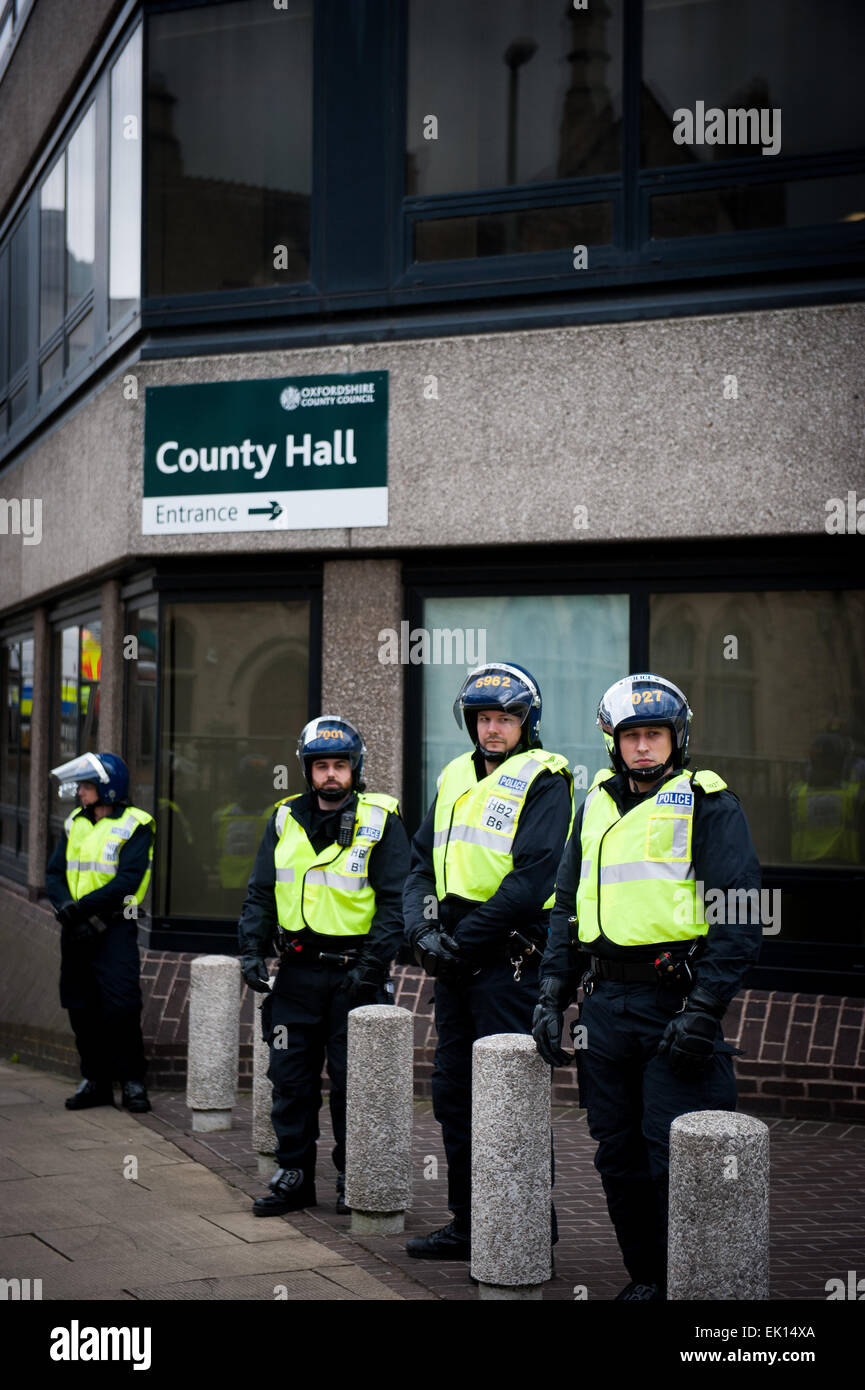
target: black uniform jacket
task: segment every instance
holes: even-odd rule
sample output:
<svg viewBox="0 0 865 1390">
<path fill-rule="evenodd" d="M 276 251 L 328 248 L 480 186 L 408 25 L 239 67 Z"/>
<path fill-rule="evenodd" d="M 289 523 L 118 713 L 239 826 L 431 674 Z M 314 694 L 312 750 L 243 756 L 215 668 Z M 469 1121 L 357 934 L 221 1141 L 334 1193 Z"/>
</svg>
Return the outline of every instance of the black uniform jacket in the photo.
<svg viewBox="0 0 865 1390">
<path fill-rule="evenodd" d="M 761 871 L 746 818 L 738 798 L 729 791 L 707 794 L 696 784 L 692 834 L 692 858 L 697 882 L 702 882 L 705 895 L 712 889 L 761 889 Z M 541 968 L 543 975 L 564 975 L 589 968 L 588 953 L 601 958 L 637 961 L 653 960 L 658 955 L 658 945 L 620 946 L 602 935 L 581 948 L 569 947 L 569 919 L 575 916 L 582 855 L 580 840 L 585 802 L 578 811 L 558 872 L 555 906 L 552 910 L 548 945 Z M 741 912 L 752 921 L 727 921 L 728 912 L 716 914 L 725 920 L 711 923 L 712 914 L 707 903 L 706 916 L 711 925 L 692 963 L 695 982 L 725 1004 L 736 994 L 748 969 L 756 962 L 763 937 L 758 912 Z M 623 814 L 660 790 L 658 786 L 644 793 L 632 793 L 627 778 L 619 774 L 603 784 Z M 665 942 L 664 947 L 677 957 L 686 953 L 688 946 Z"/>
<path fill-rule="evenodd" d="M 106 920 L 124 910 L 124 897 L 135 896 L 148 866 L 150 848 L 154 832 L 152 826 L 139 825 L 119 851 L 116 875 L 105 885 L 79 899 L 88 909 L 90 913 Z M 65 831 L 56 844 L 46 869 L 46 893 L 53 906 L 58 908 L 71 899 L 66 874 L 66 850 L 68 838 Z M 109 816 L 113 819 L 122 817 L 128 809 L 126 803 L 110 808 Z M 81 814 L 95 824 L 96 820 L 91 807 L 82 808 Z"/>
<path fill-rule="evenodd" d="M 545 942 L 550 913 L 541 906 L 553 891 L 557 866 L 567 834 L 571 810 L 571 799 L 568 778 L 544 769 L 530 782 L 512 846 L 513 867 L 490 898 L 481 904 L 449 893 L 437 906 L 437 921 L 430 913 L 436 899 L 433 847 L 435 801 L 412 840 L 410 868 L 403 895 L 407 939 L 420 926 L 438 926 L 456 940 L 468 959 L 480 962 L 501 958 L 510 931 L 516 930 L 540 943 Z M 478 781 L 487 776 L 483 759 L 477 751 L 473 755 Z"/>
<path fill-rule="evenodd" d="M 293 939 L 301 940 L 308 934 L 321 950 L 343 952 L 348 948 L 363 947 L 364 954 L 388 968 L 402 942 L 402 886 L 408 869 L 409 851 L 407 834 L 398 813 L 388 813 L 382 838 L 371 851 L 367 861 L 367 875 L 376 897 L 376 910 L 367 936 L 328 936 L 318 933 L 298 933 Z M 267 824 L 250 877 L 238 929 L 240 951 L 267 957 L 273 953 L 273 943 L 278 924 L 275 895 L 275 850 L 278 840 L 274 812 Z M 357 796 L 333 810 L 320 810 L 317 797 L 308 792 L 290 802 L 291 815 L 306 832 L 317 855 L 332 845 L 336 854 L 340 819 L 344 811 L 355 808 Z"/>
</svg>

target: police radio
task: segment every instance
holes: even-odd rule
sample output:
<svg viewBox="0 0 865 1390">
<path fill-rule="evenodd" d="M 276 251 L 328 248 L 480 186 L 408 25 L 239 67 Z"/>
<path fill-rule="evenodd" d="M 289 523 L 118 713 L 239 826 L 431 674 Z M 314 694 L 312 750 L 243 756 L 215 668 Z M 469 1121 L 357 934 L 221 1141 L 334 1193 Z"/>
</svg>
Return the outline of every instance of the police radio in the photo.
<svg viewBox="0 0 865 1390">
<path fill-rule="evenodd" d="M 351 845 L 353 837 L 355 817 L 354 808 L 352 807 L 343 811 L 340 817 L 337 839 L 337 843 L 344 848 Z"/>
</svg>

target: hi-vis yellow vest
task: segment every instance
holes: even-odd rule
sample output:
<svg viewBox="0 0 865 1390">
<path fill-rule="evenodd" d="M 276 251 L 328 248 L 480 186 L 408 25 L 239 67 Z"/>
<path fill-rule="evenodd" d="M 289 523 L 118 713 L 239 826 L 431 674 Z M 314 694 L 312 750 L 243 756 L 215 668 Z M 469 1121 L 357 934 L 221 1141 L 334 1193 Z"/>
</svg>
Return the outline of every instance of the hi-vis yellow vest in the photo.
<svg viewBox="0 0 865 1390">
<path fill-rule="evenodd" d="M 667 943 L 705 935 L 709 928 L 697 906 L 695 874 L 691 853 L 695 793 L 692 782 L 710 794 L 726 788 L 726 783 L 713 771 L 683 772 L 660 785 L 653 794 L 623 816 L 602 784 L 614 775 L 609 769 L 597 773 L 585 802 L 581 834 L 581 863 L 576 905 L 580 941 L 591 942 L 602 936 L 621 946 Z"/>
<path fill-rule="evenodd" d="M 564 775 L 571 788 L 571 778 L 567 759 L 555 753 L 534 749 L 512 755 L 479 782 L 472 753 L 465 753 L 447 765 L 439 777 L 434 819 L 433 858 L 437 899 L 443 900 L 449 893 L 473 901 L 485 902 L 494 894 L 507 874 L 513 870 L 512 848 L 528 788 L 543 770 Z M 555 899 L 554 891 L 542 907 L 551 908 Z"/>
<path fill-rule="evenodd" d="M 76 901 L 108 883 L 116 876 L 120 851 L 139 825 L 156 826 L 153 817 L 135 807 L 127 806 L 120 817 L 105 816 L 93 823 L 77 808 L 67 817 L 64 827 L 67 835 L 66 856 L 66 877 L 71 897 Z M 141 903 L 146 893 L 150 879 L 150 865 L 153 855 L 153 836 L 151 836 L 147 869 L 134 896 L 135 903 Z"/>
<path fill-rule="evenodd" d="M 218 871 L 221 888 L 229 889 L 246 887 L 262 837 L 273 810 L 273 804 L 263 811 L 247 811 L 237 803 L 218 812 Z"/>
<path fill-rule="evenodd" d="M 831 861 L 857 864 L 859 858 L 859 849 L 856 818 L 857 808 L 862 791 L 860 783 L 846 782 L 834 787 L 820 787 L 801 782 L 792 789 L 792 837 L 791 852 L 793 860 L 799 862 Z"/>
<path fill-rule="evenodd" d="M 369 932 L 376 909 L 376 897 L 367 875 L 368 859 L 383 836 L 388 815 L 397 811 L 399 802 L 386 795 L 364 793 L 357 796 L 353 838 L 350 846 L 329 845 L 317 855 L 305 830 L 291 815 L 291 803 L 297 796 L 287 797 L 278 804 L 276 813 L 275 894 L 279 925 L 285 932 L 294 933 L 306 929 L 328 936 L 360 936 Z"/>
</svg>

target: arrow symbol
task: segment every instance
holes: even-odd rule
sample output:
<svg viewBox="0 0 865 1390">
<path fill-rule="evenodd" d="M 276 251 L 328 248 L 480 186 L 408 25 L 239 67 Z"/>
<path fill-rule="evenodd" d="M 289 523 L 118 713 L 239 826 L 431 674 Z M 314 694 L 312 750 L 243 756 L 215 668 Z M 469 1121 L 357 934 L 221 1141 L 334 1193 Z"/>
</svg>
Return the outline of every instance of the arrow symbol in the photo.
<svg viewBox="0 0 865 1390">
<path fill-rule="evenodd" d="M 268 507 L 256 508 L 252 508 L 248 509 L 248 515 L 260 514 L 268 516 L 271 521 L 276 520 L 282 513 L 282 506 L 276 501 L 272 499 Z"/>
</svg>

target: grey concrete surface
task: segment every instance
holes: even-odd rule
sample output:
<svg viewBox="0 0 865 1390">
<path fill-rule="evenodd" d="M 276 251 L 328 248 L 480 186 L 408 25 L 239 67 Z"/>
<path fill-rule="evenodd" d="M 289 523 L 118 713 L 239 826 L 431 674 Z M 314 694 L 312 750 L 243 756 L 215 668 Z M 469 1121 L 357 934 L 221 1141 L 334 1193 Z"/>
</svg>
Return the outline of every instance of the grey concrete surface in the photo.
<svg viewBox="0 0 865 1390">
<path fill-rule="evenodd" d="M 368 1005 L 351 1010 L 348 1017 L 346 1177 L 346 1202 L 352 1210 L 352 1231 L 388 1234 L 404 1229 L 398 1216 L 412 1205 L 411 1150 L 413 1103 L 413 1015 L 406 1009 L 391 1005 Z"/>
<path fill-rule="evenodd" d="M 251 1214 L 249 1197 L 126 1112 L 107 1105 L 73 1113 L 62 1105 L 72 1089 L 67 1081 L 44 1072 L 0 1061 L 0 1278 L 41 1280 L 41 1299 L 200 1300 L 258 1299 L 391 1300 L 402 1296 L 342 1254 L 302 1234 L 284 1219 L 261 1221 Z"/>
<path fill-rule="evenodd" d="M 205 1132 L 231 1128 L 231 1111 L 235 1102 L 238 1070 L 240 995 L 240 961 L 235 957 L 213 955 L 196 957 L 190 967 L 188 1065 L 187 1074 L 187 1106 L 193 1111 L 193 1128 Z"/>
<path fill-rule="evenodd" d="M 769 1299 L 769 1130 L 765 1123 L 748 1115 L 723 1111 L 705 1111 L 686 1114 L 673 1120 L 670 1134 L 668 1276 L 669 1300 L 736 1300 L 749 1302 Z"/>
</svg>

